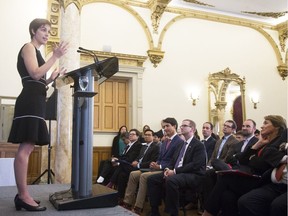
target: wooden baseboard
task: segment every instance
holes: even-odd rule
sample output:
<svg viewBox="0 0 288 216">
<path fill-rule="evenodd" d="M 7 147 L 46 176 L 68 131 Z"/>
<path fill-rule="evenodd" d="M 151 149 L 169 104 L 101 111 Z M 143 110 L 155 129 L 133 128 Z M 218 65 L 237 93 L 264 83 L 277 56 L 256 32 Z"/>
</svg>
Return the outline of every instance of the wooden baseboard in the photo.
<svg viewBox="0 0 288 216">
<path fill-rule="evenodd" d="M 38 178 L 41 174 L 42 151 L 42 148 L 38 146 L 35 146 L 35 148 L 30 157 L 29 160 L 28 172 L 27 177 L 27 183 L 30 184 Z M 93 182 L 95 182 L 97 178 L 99 165 L 101 160 L 105 160 L 111 157 L 111 147 L 93 147 Z M 0 143 L 0 158 L 15 158 L 19 145 L 18 144 L 4 143 Z"/>
</svg>

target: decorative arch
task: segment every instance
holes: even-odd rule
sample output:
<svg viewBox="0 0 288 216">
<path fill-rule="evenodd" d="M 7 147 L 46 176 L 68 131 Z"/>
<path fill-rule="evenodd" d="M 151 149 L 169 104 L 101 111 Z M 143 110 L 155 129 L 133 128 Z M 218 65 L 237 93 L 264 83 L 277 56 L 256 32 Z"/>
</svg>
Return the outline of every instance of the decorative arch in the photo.
<svg viewBox="0 0 288 216">
<path fill-rule="evenodd" d="M 138 13 L 131 7 L 124 2 L 123 2 L 116 0 L 49 0 L 48 3 L 48 8 L 50 8 L 50 13 L 49 12 L 48 14 L 49 18 L 47 19 L 52 20 L 57 20 L 54 27 L 58 32 L 57 36 L 59 40 L 59 26 L 60 10 L 61 6 L 64 10 L 71 4 L 74 4 L 78 9 L 80 14 L 81 13 L 82 7 L 89 4 L 94 3 L 103 3 L 112 4 L 121 8 L 127 11 L 135 17 L 136 19 L 140 24 L 144 31 L 149 45 L 149 49 L 153 49 L 153 39 L 148 27 L 146 23 Z M 54 11 L 54 14 L 51 13 Z"/>
<path fill-rule="evenodd" d="M 280 52 L 280 50 L 278 46 L 273 39 L 267 32 L 263 30 L 262 26 L 258 26 L 254 24 L 248 22 L 232 20 L 230 19 L 218 17 L 218 18 L 212 16 L 208 16 L 197 14 L 189 15 L 191 14 L 183 14 L 174 18 L 169 22 L 166 25 L 163 29 L 160 35 L 157 47 L 160 51 L 161 50 L 163 41 L 166 33 L 169 28 L 178 21 L 184 19 L 189 18 L 193 18 L 207 20 L 218 22 L 231 24 L 234 25 L 243 26 L 254 29 L 264 36 L 268 41 L 272 47 L 273 49 L 279 65 L 283 64 L 284 62 Z"/>
</svg>

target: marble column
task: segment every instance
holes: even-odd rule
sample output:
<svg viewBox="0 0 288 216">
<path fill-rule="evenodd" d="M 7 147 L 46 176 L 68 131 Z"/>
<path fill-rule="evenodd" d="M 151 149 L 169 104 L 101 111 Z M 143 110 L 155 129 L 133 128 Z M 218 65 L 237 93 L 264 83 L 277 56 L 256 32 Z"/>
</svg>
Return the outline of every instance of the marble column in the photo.
<svg viewBox="0 0 288 216">
<path fill-rule="evenodd" d="M 72 113 L 73 109 L 72 88 L 68 85 L 58 89 L 57 119 L 57 136 L 55 148 L 55 166 L 54 170 L 55 174 L 55 183 L 71 183 L 71 173 L 72 151 L 72 131 L 73 119 Z M 75 4 L 71 4 L 66 8 L 61 8 L 61 41 L 69 42 L 69 48 L 67 54 L 60 59 L 59 66 L 66 68 L 68 72 L 80 68 L 80 57 L 77 51 L 80 41 L 80 13 L 78 9 Z"/>
</svg>

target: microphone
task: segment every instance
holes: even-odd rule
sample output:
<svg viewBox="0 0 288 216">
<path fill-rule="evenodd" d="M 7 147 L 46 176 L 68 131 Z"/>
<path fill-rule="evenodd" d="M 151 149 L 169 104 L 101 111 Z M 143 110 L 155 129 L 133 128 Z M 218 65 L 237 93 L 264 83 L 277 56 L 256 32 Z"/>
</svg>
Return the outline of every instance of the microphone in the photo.
<svg viewBox="0 0 288 216">
<path fill-rule="evenodd" d="M 101 77 L 102 75 L 102 67 L 100 63 L 96 54 L 91 50 L 86 49 L 82 47 L 79 47 L 77 51 L 79 53 L 87 54 L 93 57 L 96 68 L 96 70 Z"/>
</svg>

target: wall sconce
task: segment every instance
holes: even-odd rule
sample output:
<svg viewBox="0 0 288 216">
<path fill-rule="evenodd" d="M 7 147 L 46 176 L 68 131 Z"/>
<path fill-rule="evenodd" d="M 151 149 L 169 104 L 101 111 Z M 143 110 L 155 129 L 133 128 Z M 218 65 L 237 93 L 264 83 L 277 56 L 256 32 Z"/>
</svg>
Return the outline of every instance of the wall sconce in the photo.
<svg viewBox="0 0 288 216">
<path fill-rule="evenodd" d="M 254 105 L 254 109 L 257 109 L 257 105 L 259 102 L 259 96 L 255 94 L 256 95 L 253 95 L 249 98 L 251 98 L 251 101 Z"/>
<path fill-rule="evenodd" d="M 195 92 L 193 92 L 190 94 L 190 98 L 192 101 L 192 105 L 195 106 L 196 104 L 196 100 L 199 100 L 199 93 Z"/>
</svg>

